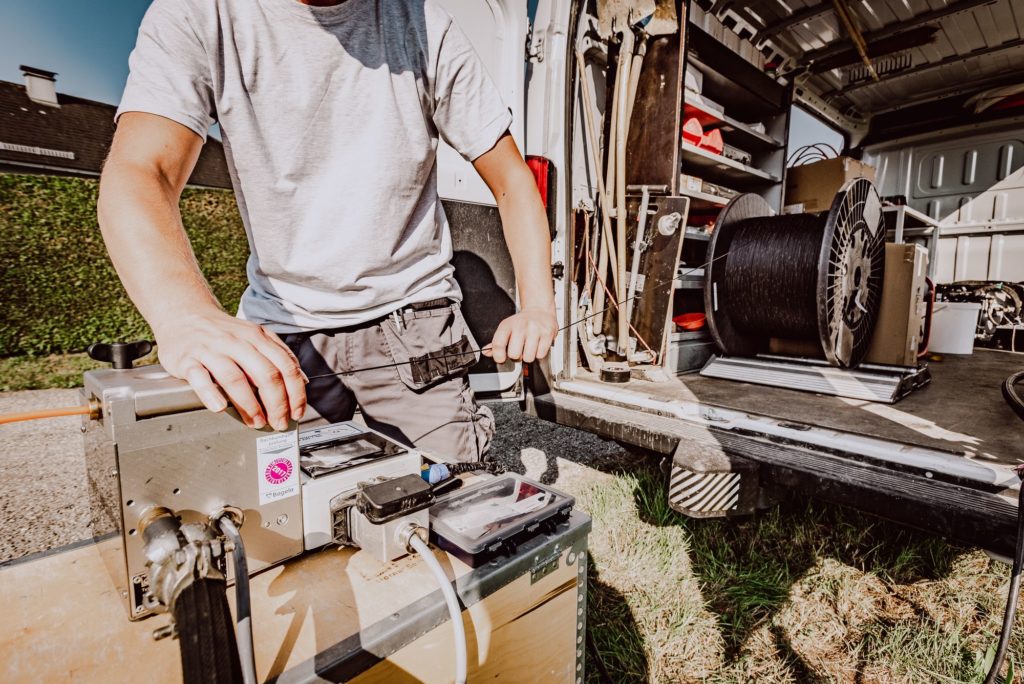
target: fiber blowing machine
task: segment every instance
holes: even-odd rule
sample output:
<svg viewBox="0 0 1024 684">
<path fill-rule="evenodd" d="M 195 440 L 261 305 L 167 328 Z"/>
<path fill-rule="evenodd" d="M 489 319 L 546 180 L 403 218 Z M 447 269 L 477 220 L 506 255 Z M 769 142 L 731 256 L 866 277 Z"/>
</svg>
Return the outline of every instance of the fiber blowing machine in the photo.
<svg viewBox="0 0 1024 684">
<path fill-rule="evenodd" d="M 97 508 L 115 524 L 123 539 L 123 555 L 111 570 L 121 586 L 132 621 L 159 612 L 170 612 L 174 622 L 154 636 L 179 636 L 185 680 L 210 679 L 211 668 L 222 673 L 213 678 L 224 681 L 253 678 L 247 575 L 331 542 L 359 546 L 385 562 L 425 547 L 433 489 L 421 475 L 421 454 L 350 421 L 299 433 L 294 421 L 286 432 L 248 429 L 232 408 L 220 414 L 205 410 L 188 385 L 155 366 L 132 368 L 132 360 L 148 351 L 148 342 L 95 348 L 93 354 L 116 359 L 114 368 L 86 372 L 82 398 L 94 408 L 93 417 L 83 420 L 89 488 Z M 236 647 L 225 591 L 228 580 L 236 581 L 238 642 Z"/>
</svg>

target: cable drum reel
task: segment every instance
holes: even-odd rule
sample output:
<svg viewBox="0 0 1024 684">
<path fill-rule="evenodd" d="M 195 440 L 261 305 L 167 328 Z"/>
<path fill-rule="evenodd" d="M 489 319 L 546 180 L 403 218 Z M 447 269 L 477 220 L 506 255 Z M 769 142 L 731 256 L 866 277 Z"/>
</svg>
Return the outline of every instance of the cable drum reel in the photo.
<svg viewBox="0 0 1024 684">
<path fill-rule="evenodd" d="M 720 213 L 709 247 L 709 263 L 705 281 L 705 303 L 710 331 L 720 351 L 729 356 L 754 356 L 767 350 L 770 338 L 819 342 L 829 364 L 843 368 L 857 367 L 867 353 L 881 301 L 885 252 L 880 198 L 872 183 L 865 179 L 850 180 L 836 195 L 828 213 L 773 216 L 771 207 L 761 196 L 749 193 L 736 196 Z"/>
</svg>

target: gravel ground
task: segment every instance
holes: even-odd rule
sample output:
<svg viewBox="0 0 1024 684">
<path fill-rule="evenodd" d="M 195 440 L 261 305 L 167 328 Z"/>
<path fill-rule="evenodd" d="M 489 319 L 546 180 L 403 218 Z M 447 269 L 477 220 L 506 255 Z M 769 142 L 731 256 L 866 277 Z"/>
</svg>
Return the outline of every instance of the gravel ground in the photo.
<svg viewBox="0 0 1024 684">
<path fill-rule="evenodd" d="M 0 562 L 91 537 L 91 516 L 84 463 L 80 417 L 66 417 L 0 425 L 0 524 L 5 532 L 0 538 Z M 15 412 L 75 405 L 80 403 L 78 390 L 44 390 L 0 393 L 0 413 Z"/>
<path fill-rule="evenodd" d="M 107 530 L 93 529 L 94 517 L 90 509 L 79 417 L 0 425 L 0 523 L 5 531 L 0 540 L 0 563 L 88 538 Z M 509 469 L 552 484 L 568 484 L 573 480 L 587 477 L 587 465 L 607 470 L 623 458 L 625 452 L 613 442 L 526 416 L 515 403 L 494 406 L 498 430 L 490 453 Z M 40 390 L 0 393 L 0 413 L 74 405 L 79 403 L 78 390 Z"/>
</svg>

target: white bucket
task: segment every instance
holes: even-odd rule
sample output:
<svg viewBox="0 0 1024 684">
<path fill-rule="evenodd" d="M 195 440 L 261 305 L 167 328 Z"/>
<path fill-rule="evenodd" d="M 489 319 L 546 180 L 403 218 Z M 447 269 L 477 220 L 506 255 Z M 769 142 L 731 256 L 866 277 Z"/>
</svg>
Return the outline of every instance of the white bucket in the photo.
<svg viewBox="0 0 1024 684">
<path fill-rule="evenodd" d="M 928 351 L 940 353 L 972 355 L 975 335 L 981 304 L 976 302 L 940 302 L 936 301 L 934 307 Z"/>
</svg>

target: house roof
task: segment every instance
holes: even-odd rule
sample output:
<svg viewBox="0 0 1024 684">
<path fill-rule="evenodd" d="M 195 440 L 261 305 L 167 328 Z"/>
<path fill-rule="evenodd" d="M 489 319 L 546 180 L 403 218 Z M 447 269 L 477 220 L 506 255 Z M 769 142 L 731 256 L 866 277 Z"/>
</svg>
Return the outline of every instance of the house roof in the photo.
<svg viewBox="0 0 1024 684">
<path fill-rule="evenodd" d="M 98 175 L 108 152 L 115 128 L 114 119 L 116 106 L 58 93 L 59 108 L 31 101 L 23 85 L 0 80 L 0 170 L 28 173 L 49 173 L 93 176 Z M 230 189 L 231 184 L 222 142 L 208 137 L 189 182 L 193 185 Z"/>
</svg>

